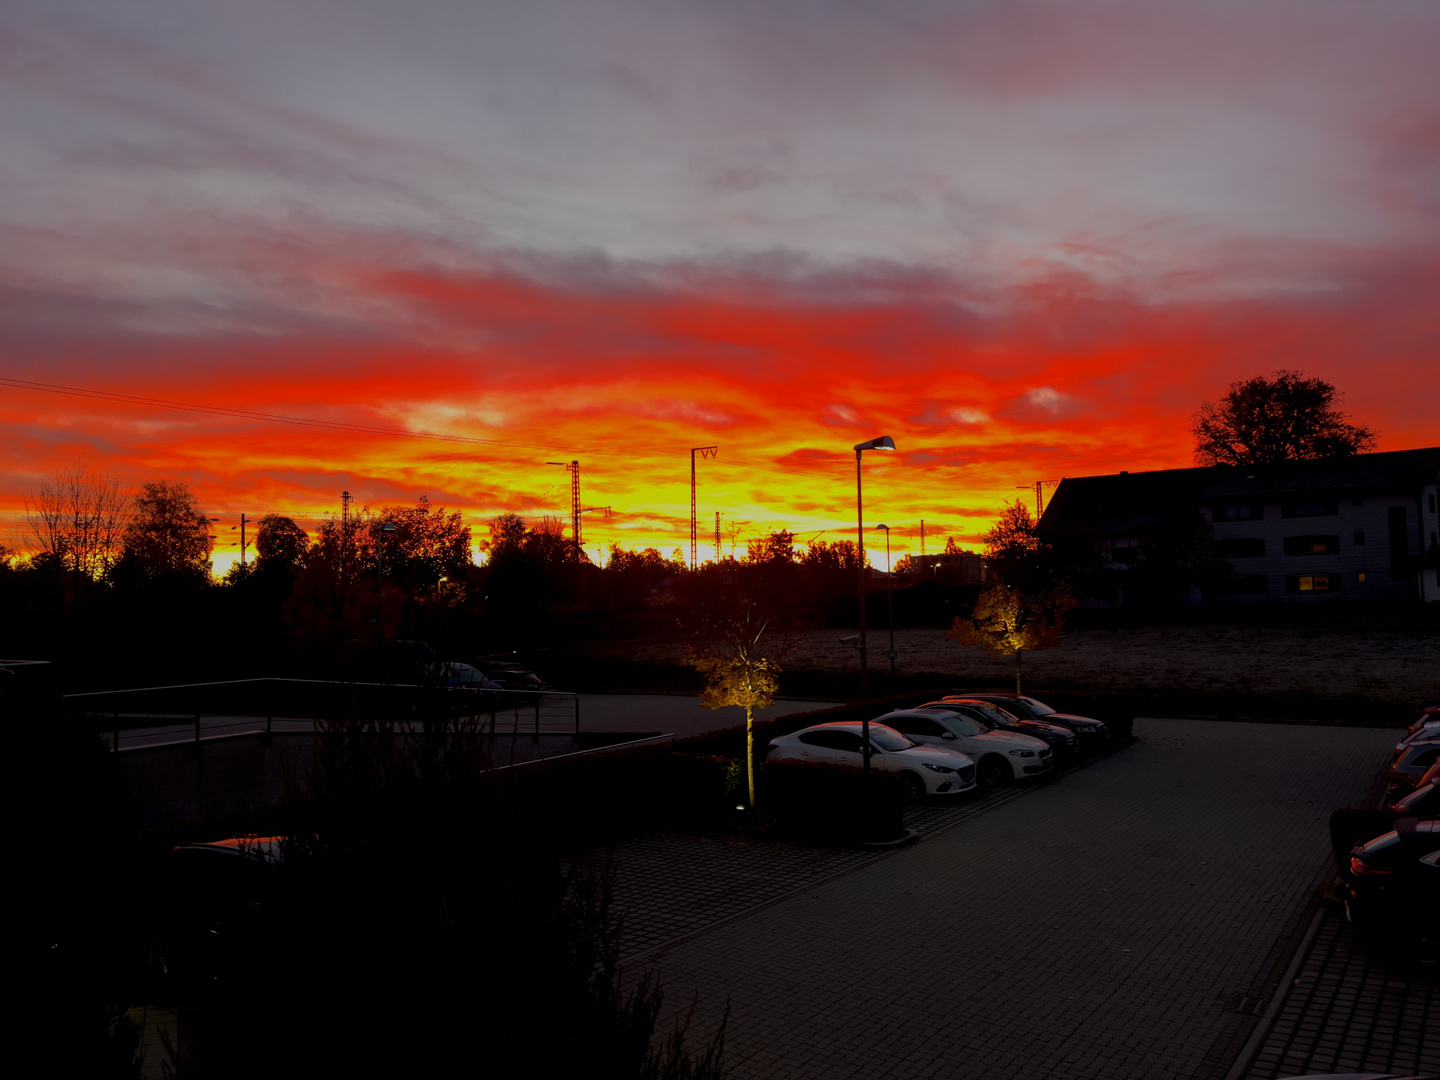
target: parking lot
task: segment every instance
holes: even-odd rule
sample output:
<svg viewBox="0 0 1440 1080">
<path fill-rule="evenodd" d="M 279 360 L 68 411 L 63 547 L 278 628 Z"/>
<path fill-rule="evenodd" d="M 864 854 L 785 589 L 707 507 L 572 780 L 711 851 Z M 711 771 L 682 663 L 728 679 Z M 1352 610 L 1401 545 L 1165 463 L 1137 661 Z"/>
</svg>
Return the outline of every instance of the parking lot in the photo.
<svg viewBox="0 0 1440 1080">
<path fill-rule="evenodd" d="M 649 965 L 659 970 L 671 1008 L 699 999 L 692 1031 L 711 1031 L 729 1002 L 726 1060 L 736 1077 L 905 1076 L 1223 1078 L 1230 1071 L 1312 922 L 1314 893 L 1331 874 L 1326 823 L 1333 806 L 1367 804 L 1396 733 L 1391 730 L 1143 719 L 1131 746 L 1035 790 L 991 795 L 952 809 L 925 808 L 911 819 L 923 835 L 916 845 L 878 855 L 670 838 L 637 841 L 622 850 L 617 900 L 628 909 L 626 953 L 632 974 Z"/>
</svg>

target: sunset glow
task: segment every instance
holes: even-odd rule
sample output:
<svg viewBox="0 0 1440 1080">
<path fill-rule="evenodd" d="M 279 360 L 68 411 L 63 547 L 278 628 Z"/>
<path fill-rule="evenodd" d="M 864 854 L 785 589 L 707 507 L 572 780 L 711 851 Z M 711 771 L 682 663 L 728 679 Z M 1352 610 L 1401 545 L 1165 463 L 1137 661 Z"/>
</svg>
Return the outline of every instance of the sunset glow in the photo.
<svg viewBox="0 0 1440 1080">
<path fill-rule="evenodd" d="M 359 14 L 344 5 L 18 4 L 5 15 L 0 134 L 0 376 L 248 411 L 492 440 L 482 444 L 365 434 L 176 411 L 0 386 L 0 541 L 23 547 L 23 500 L 46 475 L 77 462 L 136 484 L 156 476 L 188 481 L 218 523 L 217 569 L 231 561 L 238 514 L 290 513 L 307 525 L 338 508 L 341 489 L 373 507 L 427 496 L 482 526 L 495 513 L 568 515 L 568 475 L 546 461 L 578 459 L 586 508 L 586 545 L 689 547 L 689 447 L 720 446 L 699 468 L 699 555 L 710 559 L 717 510 L 726 542 L 789 527 L 802 540 L 854 536 L 854 443 L 889 433 L 900 452 L 866 457 L 866 520 L 891 524 L 895 557 L 950 536 L 973 546 L 1001 503 L 1040 479 L 1191 464 L 1190 413 L 1237 379 L 1289 366 L 1334 382 L 1384 451 L 1436 443 L 1440 297 L 1440 9 L 1317 4 L 1184 6 L 915 6 L 902 18 L 887 7 L 400 4 Z M 883 566 L 883 536 L 866 541 Z"/>
</svg>

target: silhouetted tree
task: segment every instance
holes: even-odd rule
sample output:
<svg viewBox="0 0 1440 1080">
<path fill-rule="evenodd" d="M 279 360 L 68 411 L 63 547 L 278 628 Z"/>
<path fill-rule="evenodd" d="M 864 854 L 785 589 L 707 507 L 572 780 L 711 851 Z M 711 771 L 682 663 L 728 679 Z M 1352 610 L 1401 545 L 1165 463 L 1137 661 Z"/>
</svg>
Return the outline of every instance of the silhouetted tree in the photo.
<svg viewBox="0 0 1440 1080">
<path fill-rule="evenodd" d="M 121 551 L 123 535 L 130 510 L 130 499 L 115 477 L 76 469 L 58 471 L 53 479 L 42 482 L 37 492 L 26 501 L 26 516 L 34 553 L 49 557 L 49 564 L 68 575 L 73 599 L 82 600 L 90 584 L 107 577 Z"/>
<path fill-rule="evenodd" d="M 200 510 L 194 494 L 183 482 L 162 481 L 145 483 L 133 501 L 133 513 L 124 530 L 122 560 L 133 571 L 148 579 L 162 579 L 207 581 L 210 575 L 212 542 L 209 521 Z"/>
<path fill-rule="evenodd" d="M 786 530 L 776 530 L 760 540 L 748 541 L 747 546 L 747 561 L 753 563 L 781 562 L 790 563 L 795 561 L 794 533 Z"/>
<path fill-rule="evenodd" d="M 1247 466 L 1293 459 L 1300 460 L 1336 456 L 1350 456 L 1372 449 L 1377 437 L 1367 426 L 1348 424 L 1346 415 L 1337 408 L 1338 391 L 1332 384 L 1317 378 L 1305 378 L 1303 373 L 1279 369 L 1269 378 L 1261 376 L 1232 383 L 1226 396 L 1218 405 L 1206 400 L 1192 419 L 1191 430 L 1196 439 L 1195 458 L 1199 464 Z"/>
<path fill-rule="evenodd" d="M 303 565 L 309 546 L 309 535 L 289 517 L 276 514 L 267 514 L 259 520 L 256 538 L 256 560 L 258 568 L 263 572 L 275 569 L 297 570 Z"/>
</svg>

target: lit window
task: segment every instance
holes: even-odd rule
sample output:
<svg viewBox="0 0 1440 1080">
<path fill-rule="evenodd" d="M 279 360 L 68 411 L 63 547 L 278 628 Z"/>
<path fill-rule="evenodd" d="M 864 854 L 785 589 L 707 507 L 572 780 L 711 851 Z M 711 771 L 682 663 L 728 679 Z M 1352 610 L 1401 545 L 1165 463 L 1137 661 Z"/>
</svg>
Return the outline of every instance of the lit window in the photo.
<svg viewBox="0 0 1440 1080">
<path fill-rule="evenodd" d="M 1313 580 L 1313 587 L 1314 591 L 1328 591 L 1330 580 L 1328 575 L 1316 575 Z"/>
<path fill-rule="evenodd" d="M 1299 591 L 1314 591 L 1315 585 L 1315 578 L 1308 575 L 1301 575 L 1298 580 L 1298 587 Z"/>
<path fill-rule="evenodd" d="M 1366 583 L 1367 579 L 1367 575 L 1365 571 L 1361 571 L 1357 573 L 1357 582 L 1362 585 Z"/>
</svg>

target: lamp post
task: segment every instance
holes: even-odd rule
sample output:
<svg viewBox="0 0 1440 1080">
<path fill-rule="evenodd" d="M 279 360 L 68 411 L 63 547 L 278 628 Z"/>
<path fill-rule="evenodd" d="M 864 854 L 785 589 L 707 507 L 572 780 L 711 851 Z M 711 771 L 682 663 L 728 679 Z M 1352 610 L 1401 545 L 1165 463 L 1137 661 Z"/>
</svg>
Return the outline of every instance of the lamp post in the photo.
<svg viewBox="0 0 1440 1080">
<path fill-rule="evenodd" d="M 859 587 L 859 630 L 860 680 L 862 715 L 862 746 L 863 768 L 867 784 L 871 765 L 871 749 L 869 741 L 868 679 L 866 645 L 866 573 L 864 553 L 862 472 L 861 465 L 863 452 L 868 450 L 881 451 L 892 451 L 896 448 L 893 439 L 888 436 L 881 436 L 853 446 L 856 457 L 857 512 L 857 567 Z"/>
<path fill-rule="evenodd" d="M 889 690 L 893 695 L 894 691 L 895 665 L 897 656 L 894 643 L 893 606 L 893 582 L 891 564 L 890 541 L 890 527 L 885 524 L 879 524 L 874 527 L 876 531 L 884 530 L 886 537 L 887 575 L 887 618 L 889 626 L 889 645 L 887 655 L 890 668 L 890 677 Z"/>
<path fill-rule="evenodd" d="M 382 607 L 382 592 L 383 584 L 382 579 L 384 539 L 385 535 L 393 535 L 396 531 L 396 526 L 393 522 L 385 521 L 380 526 L 380 534 L 376 540 L 377 582 L 377 602 L 376 623 L 378 632 L 383 614 Z"/>
</svg>

